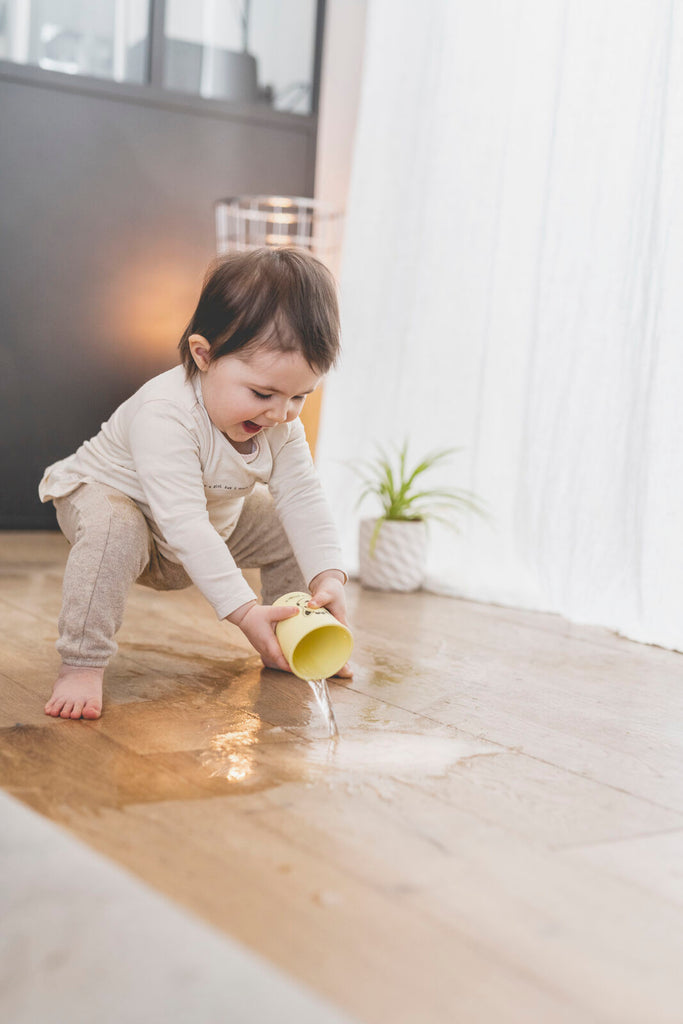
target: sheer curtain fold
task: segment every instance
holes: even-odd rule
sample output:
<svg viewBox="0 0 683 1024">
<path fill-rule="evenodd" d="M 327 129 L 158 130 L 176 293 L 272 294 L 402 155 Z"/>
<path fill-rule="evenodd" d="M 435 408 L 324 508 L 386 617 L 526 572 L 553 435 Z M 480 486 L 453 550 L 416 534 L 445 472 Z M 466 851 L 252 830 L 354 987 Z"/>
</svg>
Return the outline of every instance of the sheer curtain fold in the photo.
<svg viewBox="0 0 683 1024">
<path fill-rule="evenodd" d="M 481 0 L 475 5 L 459 0 L 370 0 L 365 66 L 341 280 L 345 360 L 327 387 L 318 450 L 320 470 L 335 504 L 351 566 L 356 559 L 356 487 L 348 464 L 380 443 L 409 441 L 415 455 L 450 444 L 463 448 L 436 483 L 472 488 L 488 503 L 490 520 L 464 519 L 460 534 L 432 530 L 429 586 L 470 598 L 558 612 L 575 621 L 601 624 L 641 641 L 683 650 L 683 405 L 681 401 L 683 301 L 679 280 L 683 257 L 683 206 L 678 195 L 683 172 L 683 29 L 675 0 Z"/>
</svg>

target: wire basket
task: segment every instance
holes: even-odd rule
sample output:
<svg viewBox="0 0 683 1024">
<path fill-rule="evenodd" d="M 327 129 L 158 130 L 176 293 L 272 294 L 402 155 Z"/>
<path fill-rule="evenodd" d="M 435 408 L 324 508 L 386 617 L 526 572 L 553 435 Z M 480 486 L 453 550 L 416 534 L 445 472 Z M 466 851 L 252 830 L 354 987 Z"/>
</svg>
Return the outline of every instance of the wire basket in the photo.
<svg viewBox="0 0 683 1024">
<path fill-rule="evenodd" d="M 310 198 L 260 195 L 246 195 L 218 200 L 215 205 L 217 248 L 219 255 L 231 251 L 247 251 L 262 247 L 297 247 L 310 250 L 323 261 L 333 259 L 339 249 L 343 214 L 327 204 Z"/>
</svg>

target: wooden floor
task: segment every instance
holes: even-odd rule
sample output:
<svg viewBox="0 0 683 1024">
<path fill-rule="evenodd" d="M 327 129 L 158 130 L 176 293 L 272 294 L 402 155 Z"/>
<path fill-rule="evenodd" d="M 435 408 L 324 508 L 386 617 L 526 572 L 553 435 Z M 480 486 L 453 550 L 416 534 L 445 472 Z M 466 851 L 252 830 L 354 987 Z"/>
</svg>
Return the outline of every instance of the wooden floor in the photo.
<svg viewBox="0 0 683 1024">
<path fill-rule="evenodd" d="M 330 686 L 341 738 L 331 744 L 307 685 L 290 676 L 261 669 L 238 630 L 219 623 L 196 591 L 165 594 L 134 588 L 107 681 L 104 718 L 94 723 L 50 720 L 41 711 L 58 666 L 54 648 L 65 542 L 56 534 L 0 534 L 0 692 L 0 783 L 6 790 L 280 967 L 359 1020 L 376 1024 L 523 1024 L 658 1024 L 683 1020 L 683 657 L 626 641 L 601 629 L 572 626 L 562 619 L 428 595 L 389 595 L 349 588 L 357 644 L 354 681 Z"/>
</svg>

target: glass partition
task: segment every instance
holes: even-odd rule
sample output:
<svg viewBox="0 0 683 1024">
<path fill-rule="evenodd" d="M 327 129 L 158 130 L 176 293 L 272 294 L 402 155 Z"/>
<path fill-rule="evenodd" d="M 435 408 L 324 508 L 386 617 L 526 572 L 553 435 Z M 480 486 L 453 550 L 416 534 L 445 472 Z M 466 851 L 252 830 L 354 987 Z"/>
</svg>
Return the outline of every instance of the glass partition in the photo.
<svg viewBox="0 0 683 1024">
<path fill-rule="evenodd" d="M 154 53 L 154 85 L 182 93 L 240 103 L 260 104 L 274 109 L 308 116 L 313 112 L 316 36 L 319 0 L 0 0 L 0 59 L 73 75 L 84 75 L 121 82 L 150 84 L 150 54 Z"/>
<path fill-rule="evenodd" d="M 167 0 L 165 20 L 165 86 L 169 88 L 215 98 L 270 105 L 274 109 L 309 115 L 312 109 L 317 0 L 227 0 Z"/>
<path fill-rule="evenodd" d="M 49 0 L 0 0 L 0 59 L 74 75 L 80 74 L 118 81 L 142 82 L 146 81 L 149 20 L 149 0 Z"/>
</svg>

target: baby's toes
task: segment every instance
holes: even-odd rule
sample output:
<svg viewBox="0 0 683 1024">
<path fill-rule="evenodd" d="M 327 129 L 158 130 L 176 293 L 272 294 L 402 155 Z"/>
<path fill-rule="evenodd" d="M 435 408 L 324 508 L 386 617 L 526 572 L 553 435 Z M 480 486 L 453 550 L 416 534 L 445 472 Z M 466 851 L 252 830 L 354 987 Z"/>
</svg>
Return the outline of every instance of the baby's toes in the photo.
<svg viewBox="0 0 683 1024">
<path fill-rule="evenodd" d="M 86 700 L 82 710 L 82 717 L 85 719 L 96 719 L 100 717 L 101 713 L 101 704 L 93 698 Z"/>
<path fill-rule="evenodd" d="M 66 698 L 60 713 L 60 717 L 65 718 L 70 718 L 74 707 L 74 702 L 71 698 Z"/>
<path fill-rule="evenodd" d="M 83 710 L 84 704 L 84 700 L 80 699 L 76 699 L 74 702 L 73 707 L 69 716 L 69 717 L 73 719 L 77 719 L 81 718 Z"/>
<path fill-rule="evenodd" d="M 353 669 L 347 661 L 335 674 L 336 677 L 345 679 L 349 679 L 353 677 Z"/>
<path fill-rule="evenodd" d="M 44 709 L 46 714 L 55 717 L 59 716 L 64 703 L 64 698 L 54 698 L 54 697 L 49 700 Z"/>
</svg>

